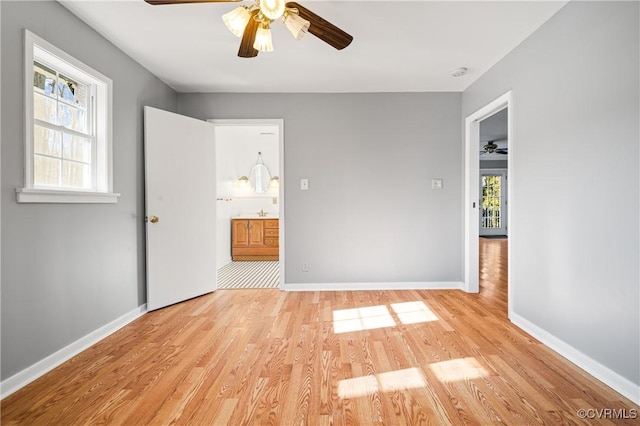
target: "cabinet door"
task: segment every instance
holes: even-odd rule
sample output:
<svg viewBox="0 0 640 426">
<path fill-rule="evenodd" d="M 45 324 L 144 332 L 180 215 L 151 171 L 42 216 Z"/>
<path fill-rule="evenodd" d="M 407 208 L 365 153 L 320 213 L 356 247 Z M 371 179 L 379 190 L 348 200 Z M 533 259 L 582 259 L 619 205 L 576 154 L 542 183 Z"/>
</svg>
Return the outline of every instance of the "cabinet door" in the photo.
<svg viewBox="0 0 640 426">
<path fill-rule="evenodd" d="M 251 247 L 259 247 L 263 246 L 264 220 L 249 220 L 249 230 L 248 245 Z"/>
<path fill-rule="evenodd" d="M 232 221 L 232 243 L 233 247 L 248 247 L 249 243 L 248 220 L 238 220 L 236 219 Z"/>
</svg>

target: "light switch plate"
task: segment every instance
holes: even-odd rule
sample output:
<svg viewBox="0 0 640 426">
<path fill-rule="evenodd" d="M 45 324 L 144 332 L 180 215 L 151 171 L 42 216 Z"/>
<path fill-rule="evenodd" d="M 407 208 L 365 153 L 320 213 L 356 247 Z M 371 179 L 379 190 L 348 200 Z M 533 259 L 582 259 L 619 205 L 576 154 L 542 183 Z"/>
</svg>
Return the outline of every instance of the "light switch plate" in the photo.
<svg viewBox="0 0 640 426">
<path fill-rule="evenodd" d="M 300 180 L 300 189 L 303 190 L 308 190 L 309 188 L 309 184 L 308 179 L 304 178 Z"/>
<path fill-rule="evenodd" d="M 434 189 L 442 189 L 443 187 L 443 179 L 439 178 L 435 178 L 437 179 L 432 179 L 432 183 L 431 188 Z"/>
</svg>

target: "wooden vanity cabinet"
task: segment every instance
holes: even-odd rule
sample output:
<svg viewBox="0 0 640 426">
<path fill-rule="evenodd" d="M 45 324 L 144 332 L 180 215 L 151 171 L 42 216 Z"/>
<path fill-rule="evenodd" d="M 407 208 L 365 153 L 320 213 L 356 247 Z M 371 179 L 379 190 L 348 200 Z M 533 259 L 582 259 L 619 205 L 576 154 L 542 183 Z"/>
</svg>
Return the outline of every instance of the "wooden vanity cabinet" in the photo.
<svg viewBox="0 0 640 426">
<path fill-rule="evenodd" d="M 260 219 L 232 219 L 232 260 L 279 260 L 279 220 L 271 218 L 267 219 L 258 218 Z"/>
</svg>

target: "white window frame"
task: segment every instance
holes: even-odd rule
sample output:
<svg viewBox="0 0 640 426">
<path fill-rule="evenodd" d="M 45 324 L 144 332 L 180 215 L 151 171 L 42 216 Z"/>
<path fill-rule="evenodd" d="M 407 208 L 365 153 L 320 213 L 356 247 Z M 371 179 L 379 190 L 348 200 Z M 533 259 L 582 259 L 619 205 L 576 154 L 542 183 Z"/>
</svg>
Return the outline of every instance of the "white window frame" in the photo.
<svg viewBox="0 0 640 426">
<path fill-rule="evenodd" d="M 66 53 L 45 40 L 25 29 L 24 33 L 25 61 L 24 65 L 25 145 L 25 187 L 17 189 L 17 201 L 21 203 L 116 203 L 120 194 L 113 193 L 112 156 L 112 80 Z M 92 188 L 76 190 L 72 188 L 60 187 L 39 187 L 34 184 L 34 98 L 33 83 L 34 59 L 54 68 L 56 71 L 70 74 L 70 76 L 81 75 L 83 81 L 91 84 L 92 108 L 95 142 L 92 148 Z"/>
</svg>

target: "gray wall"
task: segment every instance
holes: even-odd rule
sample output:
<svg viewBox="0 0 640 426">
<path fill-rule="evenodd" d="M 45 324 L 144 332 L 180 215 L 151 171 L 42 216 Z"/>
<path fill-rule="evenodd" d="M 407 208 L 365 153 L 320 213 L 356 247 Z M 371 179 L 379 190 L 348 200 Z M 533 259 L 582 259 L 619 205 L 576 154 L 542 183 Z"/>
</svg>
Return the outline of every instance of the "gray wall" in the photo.
<svg viewBox="0 0 640 426">
<path fill-rule="evenodd" d="M 507 91 L 513 89 L 513 138 L 509 142 L 513 160 L 510 164 L 511 206 L 510 227 L 512 308 L 515 313 L 636 384 L 640 384 L 639 237 L 639 15 L 637 2 L 571 2 L 529 38 L 463 93 L 463 118 Z"/>
<path fill-rule="evenodd" d="M 1 240 L 2 268 L 1 308 L 2 360 L 1 376 L 3 380 L 139 306 L 145 303 L 143 163 L 142 106 L 149 105 L 176 111 L 176 93 L 55 2 L 13 2 L 1 1 L 2 37 L 2 147 Z M 116 205 L 16 204 L 15 189 L 23 186 L 23 27 L 28 29 L 113 79 L 114 120 L 113 124 L 114 191 L 123 194 Z"/>
<path fill-rule="evenodd" d="M 460 126 L 461 94 L 445 93 L 423 94 L 178 94 L 178 112 L 197 118 L 283 118 L 285 131 L 285 170 L 286 283 L 323 283 L 439 281 L 461 281 L 463 257 L 462 240 L 462 132 Z M 444 178 L 444 190 L 431 190 L 431 178 Z M 300 191 L 300 178 L 309 178 L 309 191 Z M 302 261 L 309 262 L 309 272 L 302 272 Z"/>
<path fill-rule="evenodd" d="M 480 169 L 504 169 L 508 168 L 508 161 L 506 160 L 486 160 L 484 161 L 480 161 Z"/>
</svg>

